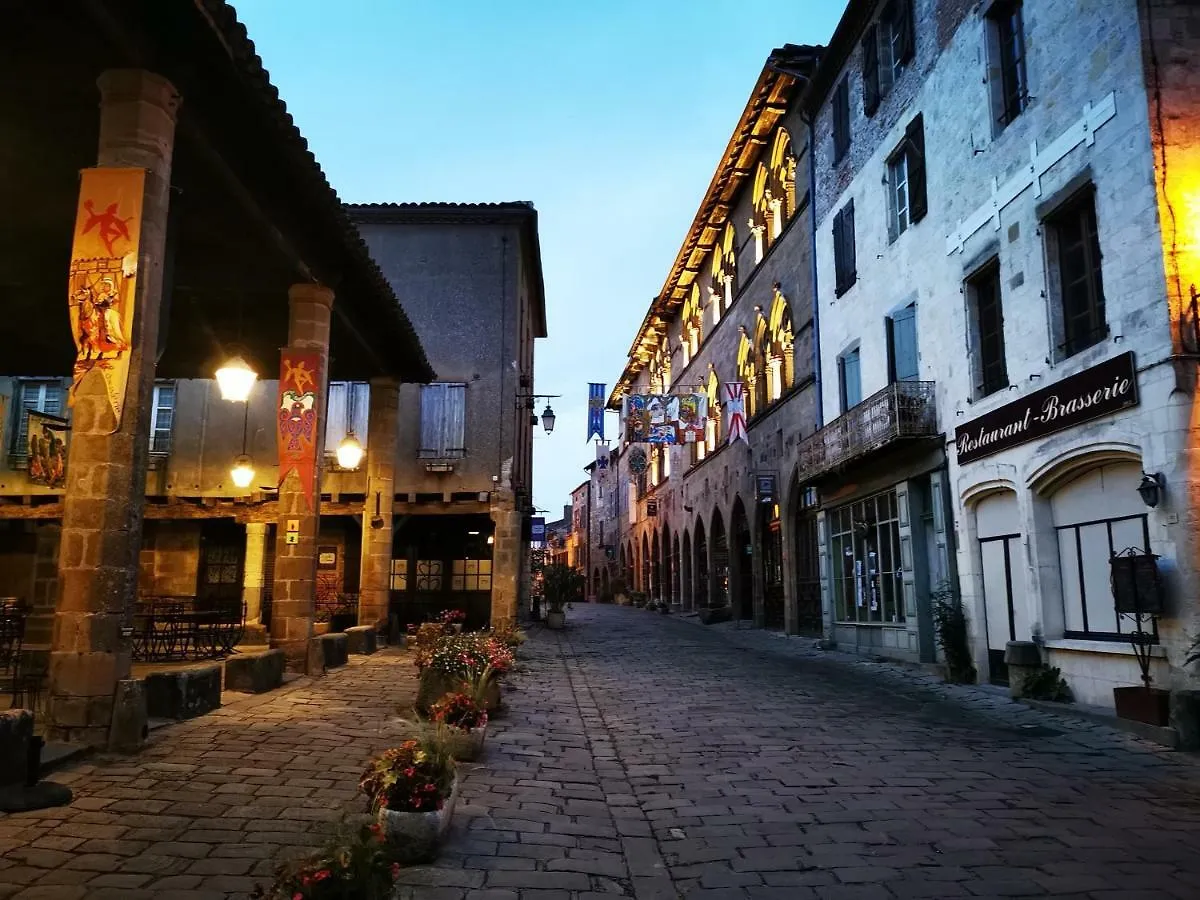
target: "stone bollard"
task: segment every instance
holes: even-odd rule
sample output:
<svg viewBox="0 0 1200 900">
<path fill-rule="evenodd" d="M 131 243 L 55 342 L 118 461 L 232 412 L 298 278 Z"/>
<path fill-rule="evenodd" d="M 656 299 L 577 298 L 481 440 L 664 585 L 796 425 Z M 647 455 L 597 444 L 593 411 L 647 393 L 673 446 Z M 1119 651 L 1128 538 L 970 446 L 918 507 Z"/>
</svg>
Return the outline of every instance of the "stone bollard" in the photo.
<svg viewBox="0 0 1200 900">
<path fill-rule="evenodd" d="M 1007 643 L 1004 660 L 1009 670 L 1010 696 L 1014 699 L 1018 699 L 1024 695 L 1024 683 L 1027 678 L 1043 667 L 1040 649 L 1036 643 L 1029 641 L 1011 641 Z"/>
<path fill-rule="evenodd" d="M 109 736 L 109 749 L 115 752 L 134 753 L 141 749 L 148 736 L 148 707 L 144 681 L 138 679 L 127 679 L 118 681 L 115 693 L 113 714 Z"/>
<path fill-rule="evenodd" d="M 377 649 L 377 630 L 371 626 L 356 626 L 345 630 L 348 646 L 348 652 L 353 655 L 369 655 L 375 653 Z"/>
</svg>

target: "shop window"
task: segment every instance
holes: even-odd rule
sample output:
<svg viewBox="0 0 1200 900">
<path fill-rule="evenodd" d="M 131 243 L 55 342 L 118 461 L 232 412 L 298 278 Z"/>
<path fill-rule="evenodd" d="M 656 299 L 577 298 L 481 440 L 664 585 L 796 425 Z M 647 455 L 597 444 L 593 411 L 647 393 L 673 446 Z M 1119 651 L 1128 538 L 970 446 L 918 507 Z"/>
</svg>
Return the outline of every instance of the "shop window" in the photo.
<svg viewBox="0 0 1200 900">
<path fill-rule="evenodd" d="M 833 233 L 835 272 L 835 296 L 840 297 L 856 283 L 856 255 L 854 221 L 854 203 L 852 199 L 834 216 Z"/>
<path fill-rule="evenodd" d="M 992 260 L 967 281 L 967 292 L 971 359 L 976 398 L 987 396 L 1007 387 L 1009 383 L 1006 360 L 999 260 Z"/>
<path fill-rule="evenodd" d="M 841 414 L 845 412 L 862 401 L 862 395 L 860 361 L 860 351 L 857 347 L 844 353 L 838 357 L 838 371 Z"/>
<path fill-rule="evenodd" d="M 1104 340 L 1108 334 L 1102 276 L 1101 255 L 1095 206 L 1094 189 L 1089 186 L 1074 196 L 1046 219 L 1047 256 L 1051 263 L 1049 274 L 1051 295 L 1055 302 L 1052 309 L 1059 359 L 1072 356 Z"/>
<path fill-rule="evenodd" d="M 915 48 L 915 35 L 913 5 L 912 0 L 892 0 L 885 7 L 877 23 L 871 25 L 866 29 L 862 44 L 863 58 L 864 112 L 870 118 L 877 110 L 883 97 L 887 94 L 906 66 L 913 59 Z"/>
<path fill-rule="evenodd" d="M 1028 102 L 1025 46 L 1023 28 L 1021 0 L 997 0 L 987 13 L 987 40 L 988 78 L 993 119 L 996 123 L 995 132 L 999 133 L 1024 110 Z"/>
<path fill-rule="evenodd" d="M 832 584 L 837 622 L 855 624 L 903 624 L 905 620 L 896 491 L 888 491 L 873 497 L 833 510 L 829 515 Z"/>
<path fill-rule="evenodd" d="M 28 412 L 39 412 L 54 416 L 63 416 L 65 407 L 65 392 L 61 381 L 56 380 L 18 381 L 16 400 L 13 405 L 15 413 L 13 417 L 15 421 L 11 454 L 23 460 L 28 456 Z"/>
<path fill-rule="evenodd" d="M 175 383 L 160 383 L 154 385 L 152 398 L 150 432 L 150 452 L 156 454 L 167 454 L 170 450 L 176 395 Z"/>
<path fill-rule="evenodd" d="M 442 590 L 443 582 L 443 562 L 439 560 L 418 560 L 416 567 L 416 590 L 423 592 L 434 592 Z"/>
<path fill-rule="evenodd" d="M 1141 472 L 1137 463 L 1122 463 L 1091 470 L 1060 489 L 1050 498 L 1058 544 L 1063 597 L 1065 637 L 1123 641 L 1135 628 L 1131 619 L 1116 615 L 1110 580 L 1110 561 L 1113 555 L 1129 548 L 1150 553 L 1148 517 L 1137 493 Z"/>
<path fill-rule="evenodd" d="M 832 107 L 833 127 L 833 158 L 834 166 L 838 164 L 844 156 L 850 145 L 850 118 L 849 85 L 848 76 L 843 78 L 835 90 Z"/>
<path fill-rule="evenodd" d="M 452 561 L 451 586 L 452 591 L 490 591 L 492 578 L 492 560 L 484 560 L 467 559 Z"/>
<path fill-rule="evenodd" d="M 904 139 L 888 159 L 886 181 L 888 192 L 888 227 L 889 241 L 894 241 L 911 226 L 923 219 L 927 211 L 926 181 L 923 116 L 919 114 L 907 127 Z"/>
<path fill-rule="evenodd" d="M 440 459 L 461 458 L 465 456 L 465 403 L 466 385 L 458 383 L 435 383 L 422 386 L 421 409 L 420 457 Z"/>
<path fill-rule="evenodd" d="M 889 374 L 889 383 L 919 380 L 919 361 L 917 335 L 916 304 L 911 304 L 886 319 Z"/>
<path fill-rule="evenodd" d="M 408 587 L 408 559 L 391 559 L 390 580 L 390 589 L 394 591 L 405 591 Z"/>
</svg>

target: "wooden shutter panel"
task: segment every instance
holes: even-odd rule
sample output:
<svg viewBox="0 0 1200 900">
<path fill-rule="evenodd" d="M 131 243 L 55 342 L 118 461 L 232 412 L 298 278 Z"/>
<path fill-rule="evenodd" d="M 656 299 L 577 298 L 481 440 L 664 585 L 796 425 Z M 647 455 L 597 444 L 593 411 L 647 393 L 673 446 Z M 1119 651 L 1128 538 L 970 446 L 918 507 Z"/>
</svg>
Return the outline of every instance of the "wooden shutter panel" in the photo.
<svg viewBox="0 0 1200 900">
<path fill-rule="evenodd" d="M 430 384 L 422 387 L 421 402 L 421 426 L 420 455 L 435 457 L 442 455 L 444 448 L 442 442 L 444 430 L 444 401 L 446 384 Z"/>
<path fill-rule="evenodd" d="M 842 225 L 845 260 L 846 280 L 845 289 L 849 289 L 855 282 L 857 277 L 856 266 L 856 254 L 854 220 L 854 200 L 850 199 L 843 210 L 843 221 Z"/>
<path fill-rule="evenodd" d="M 878 34 L 876 25 L 872 24 L 867 28 L 862 42 L 863 58 L 863 88 L 864 112 L 868 117 L 873 115 L 879 107 L 880 100 L 879 75 Z"/>
<path fill-rule="evenodd" d="M 834 218 L 832 231 L 835 267 L 835 295 L 840 296 L 844 290 L 844 275 L 842 233 L 843 212 L 839 211 Z"/>
<path fill-rule="evenodd" d="M 914 13 L 912 0 L 895 0 L 894 11 L 895 17 L 891 26 L 899 32 L 898 48 L 899 62 L 906 63 L 913 58 L 915 50 L 914 31 Z"/>
<path fill-rule="evenodd" d="M 457 457 L 465 455 L 465 384 L 446 384 L 445 389 L 444 412 L 444 433 L 443 446 L 447 455 Z"/>
<path fill-rule="evenodd" d="M 923 127 L 923 116 L 919 114 L 909 125 L 906 130 L 906 148 L 908 171 L 910 214 L 910 220 L 914 223 L 918 222 L 927 214 L 927 183 L 925 161 L 925 145 Z"/>
<path fill-rule="evenodd" d="M 848 409 L 847 400 L 846 369 L 846 360 L 844 356 L 838 356 L 837 362 L 840 412 L 844 413 Z"/>
<path fill-rule="evenodd" d="M 891 339 L 892 373 L 894 381 L 919 381 L 919 364 L 917 343 L 916 314 L 916 306 L 910 306 L 897 312 L 891 319 Z"/>
<path fill-rule="evenodd" d="M 346 434 L 347 426 L 347 382 L 329 382 L 325 412 L 325 453 L 333 453 Z"/>
<path fill-rule="evenodd" d="M 849 91 L 848 76 L 840 82 L 835 92 L 833 111 L 834 160 L 835 164 L 841 160 L 849 146 Z"/>
</svg>

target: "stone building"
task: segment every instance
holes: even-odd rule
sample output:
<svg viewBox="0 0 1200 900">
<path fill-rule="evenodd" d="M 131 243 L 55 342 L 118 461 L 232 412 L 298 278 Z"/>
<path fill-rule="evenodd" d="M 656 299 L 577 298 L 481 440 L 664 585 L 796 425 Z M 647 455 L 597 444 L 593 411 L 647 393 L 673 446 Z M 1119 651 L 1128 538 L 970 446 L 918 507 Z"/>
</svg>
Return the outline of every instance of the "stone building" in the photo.
<svg viewBox="0 0 1200 900">
<path fill-rule="evenodd" d="M 1182 61 L 1196 52 L 1200 8 L 1180 2 L 946 4 L 935 0 L 850 3 L 814 80 L 818 277 L 826 410 L 842 407 L 862 465 L 817 483 L 824 518 L 826 587 L 835 638 L 925 661 L 934 657 L 926 605 L 939 584 L 959 584 L 974 629 L 976 664 L 985 677 L 1005 682 L 1008 642 L 1033 642 L 1084 703 L 1112 707 L 1113 688 L 1140 683 L 1131 645 L 1134 617 L 1116 612 L 1109 558 L 1124 551 L 1155 554 L 1169 593 L 1166 612 L 1152 628 L 1153 674 L 1163 687 L 1179 681 L 1186 640 L 1197 620 L 1192 522 L 1196 328 L 1193 196 L 1197 168 L 1195 78 Z M 891 563 L 859 528 L 881 535 L 889 518 Z M 884 603 L 875 615 L 876 581 Z"/>
<path fill-rule="evenodd" d="M 629 352 L 629 362 L 612 392 L 608 407 L 619 410 L 622 397 L 635 393 L 698 392 L 708 396 L 709 421 L 703 441 L 675 446 L 620 445 L 614 461 L 622 535 L 612 567 L 632 588 L 687 609 L 732 603 L 739 616 L 790 631 L 820 631 L 814 523 L 798 488 L 797 469 L 800 441 L 812 434 L 819 419 L 811 274 L 812 243 L 807 126 L 797 99 L 818 58 L 814 48 L 790 45 L 772 52 L 759 76 L 660 293 L 647 312 Z M 729 417 L 721 415 L 723 385 L 736 381 L 746 385 L 747 442 L 729 443 Z M 644 472 L 630 469 L 642 449 L 648 452 Z"/>
<path fill-rule="evenodd" d="M 394 486 L 398 501 L 395 534 L 390 536 L 392 608 L 405 623 L 450 606 L 464 607 L 472 624 L 514 616 L 528 597 L 529 521 L 532 514 L 532 439 L 536 420 L 533 393 L 535 339 L 546 337 L 546 315 L 536 209 L 528 202 L 487 204 L 369 204 L 350 207 L 350 213 L 397 296 L 402 298 L 439 379 L 432 384 L 401 387 L 401 434 Z M 382 546 L 389 543 L 385 527 L 376 536 Z"/>
</svg>

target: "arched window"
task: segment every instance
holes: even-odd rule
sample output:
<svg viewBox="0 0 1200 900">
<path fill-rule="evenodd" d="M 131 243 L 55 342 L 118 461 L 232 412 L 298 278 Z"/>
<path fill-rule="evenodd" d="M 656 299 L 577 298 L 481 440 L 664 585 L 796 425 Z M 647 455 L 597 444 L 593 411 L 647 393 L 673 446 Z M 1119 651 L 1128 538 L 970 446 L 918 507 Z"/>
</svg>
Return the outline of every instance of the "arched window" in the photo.
<svg viewBox="0 0 1200 900">
<path fill-rule="evenodd" d="M 720 315 L 731 306 L 736 295 L 736 249 L 735 245 L 736 235 L 732 223 L 726 223 L 721 239 L 713 248 L 710 254 L 710 280 L 708 288 L 709 299 L 714 308 L 714 321 L 719 320 Z"/>
<path fill-rule="evenodd" d="M 794 333 L 792 315 L 789 303 L 780 290 L 780 286 L 776 283 L 768 325 L 769 331 L 769 346 L 767 352 L 768 398 L 772 402 L 780 398 L 794 383 Z"/>
<path fill-rule="evenodd" d="M 757 401 L 757 391 L 756 348 L 744 326 L 742 326 L 737 359 L 737 374 L 746 386 L 746 406 L 745 410 L 747 421 L 755 417 L 761 410 Z"/>
<path fill-rule="evenodd" d="M 752 193 L 752 214 L 748 222 L 754 239 L 756 264 L 761 262 L 769 245 L 777 234 L 771 225 L 774 197 L 771 190 L 769 169 L 760 161 L 756 167 Z"/>
<path fill-rule="evenodd" d="M 683 306 L 681 328 L 681 342 L 683 346 L 684 360 L 684 366 L 688 365 L 698 352 L 702 340 L 703 318 L 699 286 L 693 283 L 691 291 Z"/>
<path fill-rule="evenodd" d="M 772 396 L 769 384 L 767 359 L 769 351 L 767 321 L 761 307 L 756 307 L 757 315 L 753 345 L 753 361 L 754 379 L 751 386 L 754 401 L 753 404 L 756 414 L 760 414 L 766 410 L 770 401 L 777 398 Z"/>
<path fill-rule="evenodd" d="M 668 339 L 664 336 L 651 361 L 649 370 L 650 374 L 650 388 L 652 393 L 665 393 L 670 389 L 671 381 L 670 349 Z"/>
<path fill-rule="evenodd" d="M 708 405 L 706 425 L 705 439 L 692 445 L 694 456 L 693 462 L 697 462 L 716 450 L 720 434 L 721 413 L 720 396 L 720 383 L 714 366 L 710 364 L 707 382 L 704 392 L 707 396 Z"/>
<path fill-rule="evenodd" d="M 797 201 L 796 194 L 796 160 L 793 153 L 790 135 L 785 128 L 779 127 L 774 134 L 769 160 L 769 177 L 768 188 L 772 198 L 770 228 L 774 233 L 774 237 L 778 237 L 796 212 Z"/>
</svg>

